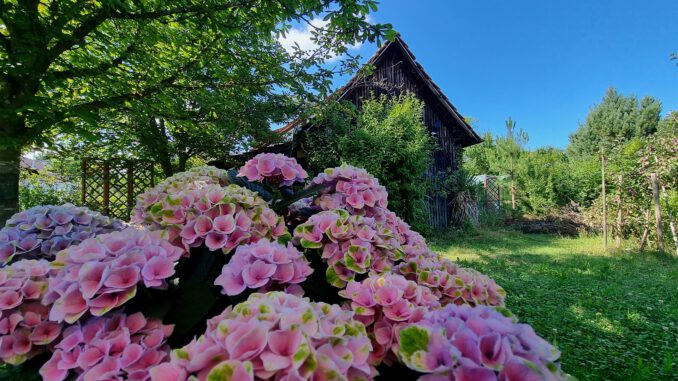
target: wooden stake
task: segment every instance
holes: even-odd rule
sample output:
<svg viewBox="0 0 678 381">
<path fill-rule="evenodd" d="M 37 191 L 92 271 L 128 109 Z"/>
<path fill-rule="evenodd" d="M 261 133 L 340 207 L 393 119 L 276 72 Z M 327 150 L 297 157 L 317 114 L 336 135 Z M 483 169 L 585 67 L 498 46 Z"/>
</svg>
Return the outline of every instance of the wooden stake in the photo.
<svg viewBox="0 0 678 381">
<path fill-rule="evenodd" d="M 605 150 L 601 149 L 601 163 L 602 185 L 602 196 L 603 222 L 602 222 L 604 241 L 604 248 L 606 251 L 608 246 L 607 225 L 607 220 L 606 197 L 606 192 L 605 169 L 605 156 L 604 151 Z"/>
<path fill-rule="evenodd" d="M 659 198 L 659 190 L 657 177 L 656 173 L 651 173 L 651 184 L 652 188 L 654 205 L 655 209 L 655 220 L 657 235 L 657 248 L 660 252 L 664 250 L 663 241 L 663 230 L 661 220 L 661 210 Z"/>
<path fill-rule="evenodd" d="M 647 209 L 645 215 L 645 222 L 644 229 L 640 242 L 639 251 L 643 251 L 645 247 L 649 235 L 650 215 L 651 213 L 649 209 Z"/>
<path fill-rule="evenodd" d="M 661 189 L 662 195 L 664 199 L 666 207 L 666 211 L 669 219 L 669 224 L 673 239 L 676 250 L 676 255 L 678 255 L 678 234 L 670 206 L 668 194 L 665 187 L 664 183 L 661 183 Z M 659 161 L 656 155 L 654 155 L 655 164 L 660 165 Z"/>
<path fill-rule="evenodd" d="M 616 246 L 618 249 L 621 248 L 622 238 L 623 216 L 622 203 L 622 195 L 623 175 L 618 175 L 617 208 L 616 241 Z"/>
</svg>

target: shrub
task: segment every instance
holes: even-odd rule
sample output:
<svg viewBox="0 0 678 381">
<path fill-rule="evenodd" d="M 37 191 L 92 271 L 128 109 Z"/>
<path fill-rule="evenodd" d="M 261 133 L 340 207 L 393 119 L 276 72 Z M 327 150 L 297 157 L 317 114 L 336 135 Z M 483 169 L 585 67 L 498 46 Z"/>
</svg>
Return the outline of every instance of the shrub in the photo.
<svg viewBox="0 0 678 381">
<path fill-rule="evenodd" d="M 384 185 L 389 195 L 390 208 L 408 222 L 420 228 L 425 227 L 424 201 L 428 188 L 425 184 L 425 174 L 436 144 L 423 122 L 423 103 L 413 95 L 405 95 L 395 98 L 381 97 L 365 101 L 358 113 L 332 103 L 332 109 L 326 112 L 316 123 L 321 125 L 309 131 L 307 137 L 309 143 L 305 146 L 310 164 L 318 163 L 322 165 L 311 169 L 318 172 L 329 166 L 337 166 L 344 163 L 365 169 Z M 333 116 L 338 114 L 345 117 L 340 118 Z"/>
<path fill-rule="evenodd" d="M 306 176 L 294 161 L 264 154 L 253 159 L 237 172 L 201 168 L 171 177 L 139 197 L 135 213 L 136 226 L 108 233 L 94 228 L 87 230 L 93 235 L 41 260 L 27 259 L 29 255 L 15 255 L 15 263 L 0 269 L 0 359 L 13 369 L 20 379 L 36 374 L 36 363 L 44 380 L 80 379 L 84 381 L 104 379 L 155 380 L 325 380 L 372 380 L 380 373 L 408 377 L 413 370 L 447 378 L 478 373 L 503 376 L 515 371 L 553 370 L 549 377 L 562 379 L 552 348 L 527 327 L 502 318 L 504 291 L 493 280 L 471 269 L 462 268 L 430 251 L 423 237 L 388 208 L 389 197 L 377 180 L 363 170 L 347 166 L 331 169 L 304 187 L 299 180 Z M 64 223 L 89 214 L 61 213 L 47 207 L 48 213 L 14 215 L 9 231 L 49 227 L 50 237 L 65 234 Z M 443 328 L 465 340 L 458 349 L 457 339 L 443 335 Z M 86 227 L 99 226 L 93 218 L 77 222 Z M 491 363 L 471 351 L 475 346 Z M 536 365 L 525 370 L 528 359 Z M 44 217 L 60 222 L 50 225 Z M 440 354 L 456 354 L 441 360 Z"/>
</svg>

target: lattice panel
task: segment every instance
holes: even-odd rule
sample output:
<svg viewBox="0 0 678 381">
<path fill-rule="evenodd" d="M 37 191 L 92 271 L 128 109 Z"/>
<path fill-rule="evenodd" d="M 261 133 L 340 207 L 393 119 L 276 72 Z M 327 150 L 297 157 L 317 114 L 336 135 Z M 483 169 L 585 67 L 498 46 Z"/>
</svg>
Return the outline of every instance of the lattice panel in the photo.
<svg viewBox="0 0 678 381">
<path fill-rule="evenodd" d="M 82 169 L 82 203 L 90 208 L 112 217 L 128 220 L 137 195 L 154 185 L 155 179 L 155 168 L 152 163 L 123 160 L 89 160 L 83 160 Z"/>
<path fill-rule="evenodd" d="M 501 197 L 500 188 L 496 181 L 496 177 L 488 176 L 485 180 L 484 186 L 485 192 L 485 204 L 486 208 L 499 209 L 501 205 Z"/>
</svg>

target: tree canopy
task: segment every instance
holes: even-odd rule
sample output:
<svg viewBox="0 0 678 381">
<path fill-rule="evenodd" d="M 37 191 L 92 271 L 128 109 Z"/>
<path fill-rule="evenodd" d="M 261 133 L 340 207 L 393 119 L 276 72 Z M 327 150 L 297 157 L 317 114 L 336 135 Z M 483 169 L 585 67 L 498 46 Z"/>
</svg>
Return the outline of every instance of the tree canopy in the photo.
<svg viewBox="0 0 678 381">
<path fill-rule="evenodd" d="M 41 1 L 4 0 L 0 4 L 0 132 L 3 138 L 0 142 L 0 220 L 16 209 L 19 151 L 33 144 L 47 145 L 72 132 L 95 141 L 101 132 L 116 132 L 111 137 L 133 137 L 142 145 L 164 137 L 154 134 L 139 136 L 137 131 L 152 124 L 152 120 L 165 120 L 165 139 L 181 140 L 180 136 L 200 136 L 208 125 L 217 130 L 205 151 L 233 147 L 231 137 L 267 127 L 269 122 L 282 120 L 299 111 L 297 106 L 327 92 L 334 72 L 356 68 L 356 61 L 348 59 L 328 69 L 324 64 L 328 59 L 346 53 L 348 45 L 360 41 L 376 41 L 393 33 L 388 25 L 370 25 L 365 16 L 377 8 L 374 0 L 325 1 L 319 0 L 266 1 L 262 0 L 106 0 L 94 2 L 77 0 Z M 289 31 L 294 23 L 310 24 L 317 48 L 309 52 L 297 47 L 290 52 L 283 49 L 276 39 Z M 317 17 L 324 17 L 324 23 L 312 23 Z"/>
<path fill-rule="evenodd" d="M 588 114 L 586 120 L 570 137 L 570 143 L 568 149 L 574 156 L 598 155 L 601 148 L 607 149 L 636 137 L 646 137 L 653 134 L 657 129 L 661 115 L 661 103 L 648 95 L 639 101 L 635 96 L 625 96 L 617 92 L 614 88 L 609 88 L 600 104 L 596 105 Z"/>
</svg>

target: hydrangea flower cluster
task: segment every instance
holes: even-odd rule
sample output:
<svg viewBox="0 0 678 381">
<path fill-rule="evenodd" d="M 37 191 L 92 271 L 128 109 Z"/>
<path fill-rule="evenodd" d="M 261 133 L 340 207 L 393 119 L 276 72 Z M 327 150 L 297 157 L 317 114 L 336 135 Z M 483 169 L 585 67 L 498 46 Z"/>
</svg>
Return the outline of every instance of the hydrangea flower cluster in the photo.
<svg viewBox="0 0 678 381">
<path fill-rule="evenodd" d="M 0 358 L 3 362 L 15 365 L 21 363 L 46 349 L 61 333 L 61 325 L 57 323 L 48 321 L 49 308 L 41 304 L 41 300 L 47 290 L 47 277 L 50 270 L 49 263 L 45 260 L 21 260 L 9 266 L 0 269 Z"/>
<path fill-rule="evenodd" d="M 295 159 L 281 154 L 265 153 L 261 153 L 245 163 L 239 170 L 238 176 L 245 177 L 250 181 L 264 182 L 274 187 L 285 186 L 290 186 L 297 182 L 303 183 L 308 176 L 307 172 L 299 165 Z"/>
<path fill-rule="evenodd" d="M 493 279 L 475 270 L 458 266 L 448 259 L 440 257 L 437 253 L 429 251 L 427 253 L 408 257 L 405 262 L 398 265 L 395 271 L 416 282 L 420 285 L 430 288 L 439 299 L 443 305 L 451 303 L 455 304 L 503 306 L 506 293 Z"/>
<path fill-rule="evenodd" d="M 274 240 L 289 234 L 282 218 L 269 208 L 267 203 L 254 192 L 239 186 L 231 185 L 224 187 L 214 184 L 195 186 L 191 183 L 183 190 L 167 196 L 151 205 L 146 211 L 144 220 L 140 222 L 152 230 L 166 230 L 169 234 L 170 242 L 187 250 L 204 244 L 212 251 L 223 250 L 226 254 L 238 245 L 256 242 L 263 237 Z"/>
<path fill-rule="evenodd" d="M 42 206 L 37 206 L 15 214 L 6 222 L 6 226 L 0 231 L 0 263 L 9 263 L 14 259 L 34 259 L 43 258 L 51 261 L 57 252 L 96 235 L 121 230 L 125 227 L 122 221 L 107 217 L 83 207 L 78 207 L 68 204 L 57 206 L 50 205 Z"/>
<path fill-rule="evenodd" d="M 328 379 L 365 380 L 373 378 L 377 371 L 367 362 L 371 346 L 363 324 L 352 319 L 353 313 L 342 309 L 338 306 L 321 303 L 311 303 L 306 299 L 280 292 L 254 293 L 246 301 L 226 310 L 220 315 L 209 320 L 205 334 L 182 348 L 171 351 L 171 361 L 151 369 L 151 380 L 156 381 L 184 381 L 196 377 L 200 380 L 224 379 L 239 381 L 259 379 L 292 380 L 324 380 Z M 219 378 L 220 375 L 231 375 L 231 378 Z"/>
<path fill-rule="evenodd" d="M 423 254 L 428 254 L 430 251 L 423 236 L 415 231 L 411 230 L 410 226 L 393 212 L 383 208 L 375 209 L 375 220 L 391 232 L 392 232 L 401 250 L 404 254 L 406 258 Z"/>
<path fill-rule="evenodd" d="M 151 207 L 158 202 L 163 200 L 169 195 L 173 195 L 187 188 L 195 189 L 210 185 L 228 185 L 227 171 L 210 166 L 201 166 L 192 168 L 187 171 L 175 174 L 167 178 L 154 187 L 137 196 L 137 200 L 132 215 L 132 222 L 140 224 L 146 224 L 152 221 L 148 216 L 148 212 Z"/>
<path fill-rule="evenodd" d="M 369 217 L 373 217 L 376 213 L 375 208 L 386 208 L 388 203 L 386 188 L 379 184 L 378 180 L 363 169 L 344 164 L 339 167 L 327 169 L 318 175 L 311 181 L 311 185 L 325 185 L 326 187 L 322 193 L 315 199 L 314 203 L 323 210 L 344 209 L 355 215 L 363 215 Z"/>
<path fill-rule="evenodd" d="M 418 380 L 449 380 L 453 381 L 470 380 L 567 380 L 567 375 L 562 372 L 557 361 L 560 355 L 556 348 L 538 336 L 529 325 L 518 324 L 491 307 L 483 306 L 474 307 L 466 306 L 448 305 L 442 309 L 431 311 L 420 321 L 400 330 L 397 354 L 403 363 L 413 370 L 427 374 Z"/>
<path fill-rule="evenodd" d="M 98 236 L 87 240 L 77 246 L 73 246 L 59 253 L 51 266 L 58 269 L 55 275 L 49 278 L 49 291 L 44 298 L 45 303 L 53 304 L 49 314 L 50 320 L 72 324 L 88 311 L 95 316 L 100 316 L 120 306 L 136 295 L 137 285 L 142 284 L 150 288 L 162 288 L 166 286 L 166 279 L 174 274 L 174 265 L 183 253 L 181 249 L 172 245 L 157 233 L 128 228 L 122 231 Z"/>
<path fill-rule="evenodd" d="M 373 275 L 360 282 L 350 281 L 345 290 L 341 290 L 338 294 L 350 300 L 349 306 L 356 314 L 355 319 L 365 324 L 368 333 L 372 341 L 373 351 L 370 355 L 370 364 L 379 365 L 385 358 L 389 363 L 396 359 L 391 350 L 398 330 L 409 323 L 419 321 L 427 310 L 441 306 L 437 299 L 428 288 L 422 287 L 400 275 L 389 274 L 387 275 Z"/>
<path fill-rule="evenodd" d="M 327 279 L 329 283 L 337 287 L 344 287 L 348 281 L 354 280 L 355 274 L 364 274 L 371 270 L 379 273 L 388 272 L 393 266 L 396 261 L 403 258 L 399 248 L 392 245 L 393 237 L 391 233 L 375 222 L 373 218 L 351 215 L 346 210 L 338 209 L 318 213 L 310 217 L 308 221 L 298 226 L 294 232 L 294 240 L 304 248 L 311 249 L 322 249 L 322 258 L 328 262 Z"/>
<path fill-rule="evenodd" d="M 139 312 L 128 316 L 122 313 L 115 313 L 105 317 L 91 318 L 85 323 L 79 323 L 65 329 L 62 340 L 57 344 L 51 358 L 39 369 L 44 381 L 62 381 L 70 375 L 78 375 L 77 379 L 85 381 L 118 380 L 122 379 L 143 381 L 150 378 L 149 369 L 168 359 L 169 347 L 164 343 L 174 330 L 172 325 L 163 325 L 159 319 L 148 319 Z"/>
<path fill-rule="evenodd" d="M 228 295 L 237 295 L 243 292 L 246 288 L 264 291 L 270 290 L 275 286 L 282 286 L 302 283 L 313 271 L 308 262 L 301 252 L 290 243 L 286 246 L 263 239 L 256 243 L 239 246 L 230 260 L 223 268 L 220 276 L 215 280 L 215 284 L 223 288 L 222 293 Z"/>
</svg>

